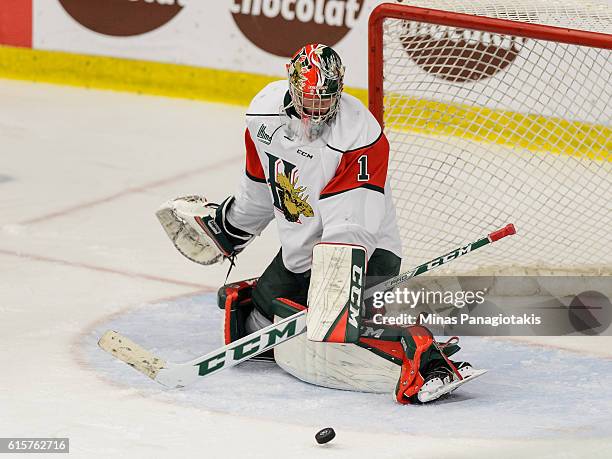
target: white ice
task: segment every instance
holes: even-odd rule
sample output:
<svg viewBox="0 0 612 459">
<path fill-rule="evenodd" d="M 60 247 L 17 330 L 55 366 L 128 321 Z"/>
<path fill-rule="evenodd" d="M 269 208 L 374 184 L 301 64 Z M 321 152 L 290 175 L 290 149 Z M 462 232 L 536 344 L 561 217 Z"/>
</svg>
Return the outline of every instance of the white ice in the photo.
<svg viewBox="0 0 612 459">
<path fill-rule="evenodd" d="M 474 338 L 464 340 L 464 358 L 491 370 L 444 402 L 420 407 L 395 405 L 390 396 L 343 392 L 305 385 L 270 364 L 247 363 L 181 390 L 166 390 L 95 347 L 98 336 L 113 327 L 170 360 L 182 361 L 221 345 L 221 312 L 214 304 L 214 293 L 224 280 L 228 265 L 204 268 L 182 258 L 169 243 L 152 213 L 161 202 L 176 195 L 198 193 L 218 201 L 232 192 L 243 169 L 243 107 L 0 80 L 0 437 L 70 437 L 72 457 L 316 457 L 421 458 L 444 457 L 612 457 L 612 344 L 609 338 L 533 338 L 526 342 Z M 230 279 L 258 276 L 279 248 L 273 226 L 242 255 Z M 336 429 L 337 439 L 323 447 L 314 444 L 314 432 L 329 425 Z"/>
</svg>

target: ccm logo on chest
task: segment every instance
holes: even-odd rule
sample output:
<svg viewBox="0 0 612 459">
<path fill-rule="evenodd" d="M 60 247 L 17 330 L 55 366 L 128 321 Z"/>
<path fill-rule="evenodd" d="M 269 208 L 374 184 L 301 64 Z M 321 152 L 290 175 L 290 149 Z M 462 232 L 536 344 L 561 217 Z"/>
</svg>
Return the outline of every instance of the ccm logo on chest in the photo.
<svg viewBox="0 0 612 459">
<path fill-rule="evenodd" d="M 313 155 L 302 150 L 301 149 L 297 149 L 297 154 L 302 156 L 308 159 L 312 159 L 313 157 Z"/>
</svg>

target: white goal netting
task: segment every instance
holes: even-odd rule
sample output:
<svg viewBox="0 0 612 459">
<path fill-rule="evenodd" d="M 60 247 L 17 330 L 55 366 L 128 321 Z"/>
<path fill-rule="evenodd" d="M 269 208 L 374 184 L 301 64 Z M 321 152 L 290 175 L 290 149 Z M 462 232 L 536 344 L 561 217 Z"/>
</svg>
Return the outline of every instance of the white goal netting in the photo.
<svg viewBox="0 0 612 459">
<path fill-rule="evenodd" d="M 385 130 L 392 146 L 390 173 L 403 241 L 405 265 L 413 266 L 509 223 L 514 223 L 519 234 L 453 263 L 452 272 L 522 272 L 533 267 L 539 273 L 610 273 L 612 269 L 612 55 L 612 36 L 600 35 L 605 47 L 585 46 L 587 38 L 566 30 L 536 27 L 525 33 L 517 29 L 513 34 L 455 26 L 451 16 L 449 25 L 436 25 L 421 21 L 386 18 L 382 23 L 383 43 L 383 72 L 380 76 L 383 94 Z M 409 5 L 562 28 L 612 34 L 612 8 L 606 3 L 578 1 L 453 1 L 431 0 L 398 2 Z"/>
</svg>

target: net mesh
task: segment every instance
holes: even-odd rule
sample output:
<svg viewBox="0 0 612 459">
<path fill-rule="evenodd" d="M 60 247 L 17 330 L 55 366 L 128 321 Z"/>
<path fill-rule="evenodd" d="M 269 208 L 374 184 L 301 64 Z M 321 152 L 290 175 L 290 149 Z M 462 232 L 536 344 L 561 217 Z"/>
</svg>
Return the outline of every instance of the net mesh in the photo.
<svg viewBox="0 0 612 459">
<path fill-rule="evenodd" d="M 404 264 L 411 267 L 512 222 L 519 234 L 453 263 L 450 272 L 508 272 L 535 269 L 539 273 L 610 273 L 612 266 L 612 51 L 603 49 L 410 21 L 387 19 L 383 21 L 383 61 L 384 121 L 392 152 L 389 170 L 403 243 Z M 612 34 L 612 10 L 606 3 L 555 1 L 458 2 L 431 0 L 402 4 Z"/>
</svg>

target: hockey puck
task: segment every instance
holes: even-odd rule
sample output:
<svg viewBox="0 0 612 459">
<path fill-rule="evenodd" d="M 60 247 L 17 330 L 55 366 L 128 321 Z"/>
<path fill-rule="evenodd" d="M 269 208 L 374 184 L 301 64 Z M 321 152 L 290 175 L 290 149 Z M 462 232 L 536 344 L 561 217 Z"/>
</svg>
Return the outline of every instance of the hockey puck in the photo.
<svg viewBox="0 0 612 459">
<path fill-rule="evenodd" d="M 333 439 L 335 438 L 336 434 L 333 428 L 329 427 L 323 429 L 316 433 L 315 438 L 318 444 L 323 444 L 327 443 Z"/>
</svg>

